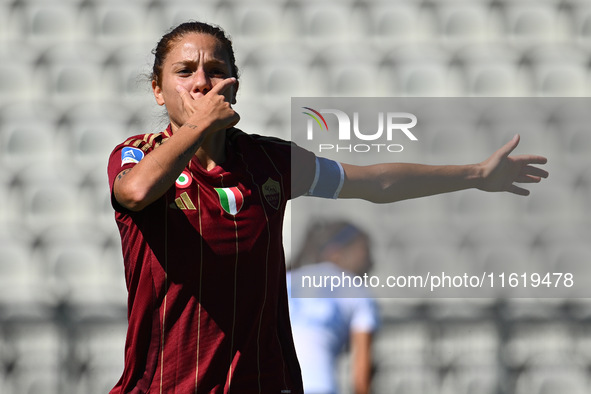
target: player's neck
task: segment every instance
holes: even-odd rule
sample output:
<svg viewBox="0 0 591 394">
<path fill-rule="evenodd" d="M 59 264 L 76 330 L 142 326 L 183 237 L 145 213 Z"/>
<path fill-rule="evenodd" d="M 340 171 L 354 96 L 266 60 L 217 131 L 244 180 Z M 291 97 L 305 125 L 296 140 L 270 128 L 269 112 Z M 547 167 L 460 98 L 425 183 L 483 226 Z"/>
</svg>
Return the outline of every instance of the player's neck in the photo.
<svg viewBox="0 0 591 394">
<path fill-rule="evenodd" d="M 205 170 L 209 171 L 221 164 L 225 161 L 226 155 L 225 146 L 226 132 L 225 130 L 209 134 L 195 154 L 201 165 Z"/>
</svg>

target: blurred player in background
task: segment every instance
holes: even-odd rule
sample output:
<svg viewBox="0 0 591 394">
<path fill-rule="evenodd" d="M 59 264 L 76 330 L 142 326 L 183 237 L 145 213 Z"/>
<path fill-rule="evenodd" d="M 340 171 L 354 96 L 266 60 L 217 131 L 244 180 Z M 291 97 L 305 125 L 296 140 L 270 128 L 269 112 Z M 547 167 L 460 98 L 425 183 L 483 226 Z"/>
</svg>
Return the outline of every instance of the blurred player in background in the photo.
<svg viewBox="0 0 591 394">
<path fill-rule="evenodd" d="M 356 394 L 366 394 L 370 392 L 372 364 L 372 337 L 378 326 L 378 312 L 376 302 L 362 289 L 356 289 L 355 298 L 342 298 L 344 294 L 336 295 L 328 288 L 315 288 L 315 298 L 291 298 L 291 271 L 287 280 L 292 328 L 298 358 L 300 362 L 305 393 L 314 394 L 335 394 L 339 391 L 336 377 L 338 357 L 345 349 L 349 349 L 351 354 L 350 373 L 352 392 Z M 347 275 L 361 276 L 369 271 L 372 265 L 369 236 L 356 226 L 346 221 L 319 221 L 309 225 L 304 243 L 292 264 L 297 275 L 336 276 L 340 277 L 343 272 Z"/>
<path fill-rule="evenodd" d="M 324 159 L 284 141 L 247 134 L 234 127 L 241 117 L 232 109 L 238 87 L 238 74 L 232 44 L 221 29 L 204 23 L 192 22 L 179 25 L 162 37 L 154 51 L 152 86 L 156 103 L 166 107 L 171 124 L 162 132 L 133 136 L 114 148 L 109 160 L 108 171 L 113 206 L 121 237 L 128 294 L 128 327 L 123 375 L 111 393 L 217 392 L 302 393 L 301 373 L 294 348 L 289 318 L 282 236 L 283 215 L 288 199 L 303 195 L 331 198 L 360 198 L 376 202 L 388 202 L 469 188 L 491 191 L 506 191 L 523 195 L 529 193 L 513 182 L 539 182 L 546 172 L 530 164 L 545 164 L 545 158 L 529 155 L 510 157 L 510 152 L 519 144 L 517 136 L 486 160 L 478 164 L 455 166 L 430 166 L 411 164 L 348 165 Z"/>
</svg>

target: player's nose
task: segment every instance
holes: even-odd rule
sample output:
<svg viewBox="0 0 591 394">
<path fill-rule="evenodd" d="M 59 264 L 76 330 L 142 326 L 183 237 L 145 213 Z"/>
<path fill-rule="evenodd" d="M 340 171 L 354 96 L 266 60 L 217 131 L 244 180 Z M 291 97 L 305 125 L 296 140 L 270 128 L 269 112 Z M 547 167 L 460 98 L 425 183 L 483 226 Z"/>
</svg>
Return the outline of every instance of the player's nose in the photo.
<svg viewBox="0 0 591 394">
<path fill-rule="evenodd" d="M 211 80 L 206 73 L 202 70 L 197 70 L 194 75 L 191 92 L 194 98 L 199 97 L 206 94 L 211 90 L 212 86 Z"/>
</svg>

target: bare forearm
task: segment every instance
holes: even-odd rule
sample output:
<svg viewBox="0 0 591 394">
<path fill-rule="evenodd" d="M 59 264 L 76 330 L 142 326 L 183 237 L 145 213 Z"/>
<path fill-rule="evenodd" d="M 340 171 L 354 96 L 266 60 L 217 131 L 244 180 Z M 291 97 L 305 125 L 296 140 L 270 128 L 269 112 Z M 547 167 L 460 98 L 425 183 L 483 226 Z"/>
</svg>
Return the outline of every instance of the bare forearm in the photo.
<svg viewBox="0 0 591 394">
<path fill-rule="evenodd" d="M 371 382 L 371 365 L 367 364 L 365 365 L 361 365 L 353 371 L 354 375 L 354 394 L 369 394 L 370 390 Z"/>
<path fill-rule="evenodd" d="M 202 143 L 206 133 L 204 129 L 192 123 L 187 122 L 183 127 L 179 128 L 170 139 L 147 155 L 135 166 L 126 172 L 122 172 L 115 181 L 114 188 L 115 197 L 121 205 L 133 211 L 139 211 L 160 197 L 170 188 Z"/>
<path fill-rule="evenodd" d="M 352 355 L 352 369 L 354 392 L 356 394 L 369 394 L 371 383 L 371 362 L 372 358 L 371 353 L 372 334 L 368 332 L 353 332 L 351 337 L 353 354 Z"/>
<path fill-rule="evenodd" d="M 479 186 L 481 170 L 477 165 L 448 165 L 438 166 L 404 163 L 388 163 L 362 167 L 343 165 L 347 179 L 339 197 L 346 198 L 360 198 L 379 203 L 385 203 L 461 190 Z"/>
<path fill-rule="evenodd" d="M 360 198 L 379 203 L 385 203 L 472 188 L 477 188 L 484 191 L 495 192 L 507 192 L 523 196 L 529 195 L 529 190 L 520 187 L 515 183 L 537 183 L 548 176 L 548 172 L 533 164 L 546 164 L 547 158 L 536 155 L 528 155 L 508 156 L 516 148 L 520 140 L 519 135 L 515 135 L 512 139 L 482 162 L 470 165 L 450 165 L 434 166 L 417 164 L 397 163 L 381 164 L 369 166 L 359 166 L 342 164 L 345 172 L 345 180 L 339 197 L 346 198 Z"/>
</svg>

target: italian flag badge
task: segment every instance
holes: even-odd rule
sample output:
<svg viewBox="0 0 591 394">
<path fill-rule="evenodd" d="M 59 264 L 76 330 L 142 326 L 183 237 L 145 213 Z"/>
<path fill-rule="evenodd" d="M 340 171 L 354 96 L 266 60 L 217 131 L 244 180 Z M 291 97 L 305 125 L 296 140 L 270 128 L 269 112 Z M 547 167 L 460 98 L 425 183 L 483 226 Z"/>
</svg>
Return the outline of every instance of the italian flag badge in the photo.
<svg viewBox="0 0 591 394">
<path fill-rule="evenodd" d="M 236 215 L 240 211 L 243 206 L 244 200 L 243 195 L 237 187 L 232 187 L 228 188 L 215 188 L 215 189 L 219 196 L 221 205 L 224 210 L 228 213 L 232 215 Z"/>
</svg>

